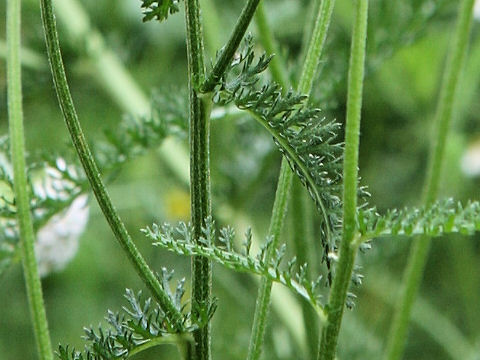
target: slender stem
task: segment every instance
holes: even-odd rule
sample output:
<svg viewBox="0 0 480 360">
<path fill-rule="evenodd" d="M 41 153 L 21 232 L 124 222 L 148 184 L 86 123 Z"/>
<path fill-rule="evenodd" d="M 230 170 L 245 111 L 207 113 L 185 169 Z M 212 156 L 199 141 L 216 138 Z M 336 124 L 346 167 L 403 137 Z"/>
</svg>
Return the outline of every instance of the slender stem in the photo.
<svg viewBox="0 0 480 360">
<path fill-rule="evenodd" d="M 321 24 L 329 24 L 330 19 L 321 19 L 326 16 L 329 17 L 332 12 L 319 11 L 315 27 L 304 64 L 302 69 L 302 75 L 299 82 L 298 91 L 304 94 L 310 94 L 313 82 L 313 78 L 321 56 L 325 39 L 324 33 L 326 30 Z M 277 246 L 281 229 L 282 229 L 288 204 L 287 200 L 290 192 L 293 175 L 293 173 L 284 157 L 281 167 L 270 225 L 269 234 L 272 238 L 272 242 L 271 249 L 275 249 Z M 252 360 L 258 359 L 261 353 L 263 342 L 265 326 L 270 299 L 272 282 L 267 279 L 263 279 L 258 292 L 251 337 L 247 359 Z M 266 45 L 271 47 L 274 41 L 270 31 L 263 34 L 267 40 Z M 265 21 L 259 29 L 268 29 L 268 25 Z M 267 262 L 273 254 L 273 251 L 266 256 Z"/>
<path fill-rule="evenodd" d="M 444 311 L 436 308 L 419 294 L 412 308 L 412 321 L 417 327 L 421 329 L 433 340 L 449 355 L 451 359 L 475 359 L 474 354 L 478 353 L 478 349 L 476 349 L 462 333 L 460 329 L 448 319 Z M 396 298 L 396 291 L 400 286 L 394 277 L 385 272 L 380 273 L 376 272 L 366 274 L 369 280 L 367 287 L 367 291 L 387 304 L 395 308 Z"/>
<path fill-rule="evenodd" d="M 300 52 L 299 59 L 304 59 L 308 50 L 308 46 L 310 42 L 314 27 L 316 19 L 316 15 L 318 12 L 322 2 L 322 0 L 311 0 L 308 5 L 308 8 L 306 8 L 306 12 L 307 16 L 303 29 L 302 34 L 301 51 Z"/>
<path fill-rule="evenodd" d="M 272 237 L 272 243 L 266 256 L 266 259 L 271 259 L 277 247 L 287 210 L 288 201 L 293 174 L 285 158 L 282 162 L 280 172 L 272 214 L 268 235 Z M 272 281 L 268 279 L 263 278 L 258 293 L 254 318 L 247 359 L 250 360 L 258 359 L 261 353 L 271 293 Z"/>
<path fill-rule="evenodd" d="M 209 148 L 209 121 L 211 101 L 208 96 L 202 95 L 197 92 L 198 87 L 203 83 L 205 77 L 204 58 L 204 50 L 200 11 L 200 6 L 198 0 L 186 0 L 187 49 L 189 81 L 190 107 L 189 111 L 190 131 L 190 173 L 191 195 L 191 209 L 194 239 L 198 242 L 202 236 L 202 229 L 205 225 L 205 220 L 211 216 Z M 211 261 L 201 256 L 193 256 L 192 261 L 192 308 L 194 312 L 201 306 L 208 307 L 211 301 L 212 273 Z M 194 359 L 207 360 L 211 358 L 210 322 L 194 332 L 195 346 Z"/>
<path fill-rule="evenodd" d="M 80 125 L 69 89 L 63 65 L 52 5 L 52 0 L 41 0 L 41 6 L 42 18 L 46 41 L 48 55 L 55 87 L 63 115 L 74 145 L 96 198 L 115 236 L 121 245 L 135 269 L 153 295 L 165 311 L 170 320 L 179 332 L 183 328 L 181 315 L 169 297 L 163 290 L 158 280 L 136 247 L 116 211 L 112 203 L 101 178 L 100 173 L 89 148 Z"/>
<path fill-rule="evenodd" d="M 190 334 L 167 334 L 154 338 L 143 343 L 129 352 L 127 359 L 134 356 L 153 347 L 167 344 L 176 345 L 181 355 L 182 359 L 187 359 L 185 354 L 188 350 L 189 344 L 193 342 L 193 339 Z"/>
<path fill-rule="evenodd" d="M 34 248 L 35 237 L 31 218 L 26 169 L 22 100 L 21 69 L 20 57 L 21 35 L 20 25 L 21 21 L 21 0 L 7 0 L 6 28 L 7 38 L 7 80 L 8 86 L 7 90 L 8 102 L 9 131 L 14 178 L 14 189 L 17 208 L 17 217 L 20 231 L 22 259 L 27 293 L 30 310 L 39 357 L 43 360 L 51 360 L 53 356 L 41 286 Z"/>
<path fill-rule="evenodd" d="M 47 69 L 47 64 L 44 58 L 39 54 L 33 50 L 28 48 L 22 47 L 20 51 L 21 59 L 21 65 L 32 70 L 38 71 L 42 71 Z M 7 46 L 6 41 L 0 39 L 0 59 L 5 59 L 6 61 L 7 55 Z"/>
<path fill-rule="evenodd" d="M 231 35 L 226 45 L 222 48 L 221 53 L 212 70 L 201 87 L 201 92 L 206 93 L 211 92 L 218 83 L 232 59 L 239 46 L 242 39 L 251 21 L 260 0 L 248 0 L 239 17 Z"/>
<path fill-rule="evenodd" d="M 423 196 L 424 203 L 428 205 L 435 201 L 438 193 L 443 160 L 445 151 L 445 145 L 453 114 L 453 106 L 458 87 L 458 84 L 466 55 L 473 14 L 474 0 L 463 0 L 460 5 L 459 12 L 452 49 L 449 53 L 445 70 L 435 118 L 436 128 L 431 149 Z M 391 360 L 400 359 L 404 350 L 411 311 L 422 279 L 432 239 L 426 236 L 414 238 L 414 243 L 411 249 L 403 279 L 402 294 L 396 308 L 386 347 L 385 358 Z"/>
<path fill-rule="evenodd" d="M 110 97 L 122 110 L 134 115 L 143 115 L 149 112 L 150 104 L 148 98 L 116 55 L 107 45 L 105 39 L 100 32 L 91 25 L 91 19 L 81 3 L 76 0 L 64 0 L 56 2 L 55 7 L 57 17 L 65 29 L 69 41 L 78 51 L 84 53 L 95 67 L 95 80 L 99 82 Z M 160 149 L 160 155 L 162 160 L 183 183 L 188 183 L 189 179 L 188 162 L 188 155 L 183 146 L 170 139 L 166 139 Z M 83 48 L 78 44 L 89 44 Z"/>
<path fill-rule="evenodd" d="M 312 36 L 308 49 L 299 84 L 298 89 L 299 92 L 305 94 L 309 94 L 312 87 L 315 76 L 325 44 L 326 38 L 330 23 L 335 3 L 335 0 L 322 0 L 316 20 Z"/>
<path fill-rule="evenodd" d="M 284 92 L 291 86 L 287 69 L 283 60 L 279 53 L 279 49 L 275 40 L 265 12 L 265 8 L 262 1 L 258 6 L 255 15 L 255 22 L 257 27 L 260 40 L 265 50 L 269 54 L 275 54 L 269 65 L 269 70 L 274 81 L 278 83 L 282 88 Z"/>
<path fill-rule="evenodd" d="M 313 233 L 313 212 L 311 199 L 306 192 L 298 178 L 293 180 L 291 201 L 292 215 L 292 237 L 295 248 L 295 252 L 299 264 L 309 263 L 309 275 L 312 275 L 315 262 L 312 255 L 314 254 Z M 302 299 L 301 304 L 306 335 L 307 339 L 308 353 L 308 358 L 314 359 L 316 355 L 318 347 L 318 321 L 314 310 L 308 302 Z"/>
<path fill-rule="evenodd" d="M 322 360 L 333 360 L 335 357 L 337 342 L 347 296 L 347 292 L 350 284 L 355 259 L 358 247 L 353 244 L 356 228 L 357 197 L 359 138 L 363 88 L 368 11 L 368 0 L 356 0 L 356 8 L 355 23 L 353 29 L 348 81 L 344 168 L 343 219 L 342 240 L 340 246 L 339 261 L 336 268 L 336 272 L 329 298 L 328 307 L 327 323 L 322 332 L 320 347 L 318 358 Z"/>
</svg>

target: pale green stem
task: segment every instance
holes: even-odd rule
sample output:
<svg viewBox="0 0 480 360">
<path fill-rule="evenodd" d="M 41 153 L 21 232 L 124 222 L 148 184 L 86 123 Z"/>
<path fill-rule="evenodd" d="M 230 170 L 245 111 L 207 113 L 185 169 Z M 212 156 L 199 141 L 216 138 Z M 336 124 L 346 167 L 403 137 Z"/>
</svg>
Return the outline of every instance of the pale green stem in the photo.
<svg viewBox="0 0 480 360">
<path fill-rule="evenodd" d="M 114 234 L 137 272 L 166 313 L 170 320 L 179 331 L 183 329 L 182 319 L 181 315 L 161 286 L 157 278 L 136 247 L 116 211 L 112 203 L 101 178 L 100 173 L 89 148 L 80 125 L 69 89 L 63 65 L 53 9 L 51 0 L 41 0 L 42 18 L 51 70 L 58 98 L 63 115 L 74 145 L 96 198 Z"/>
<path fill-rule="evenodd" d="M 266 256 L 267 261 L 272 258 L 277 247 L 278 241 L 283 227 L 285 215 L 287 210 L 288 201 L 293 174 L 286 160 L 282 160 L 280 172 L 270 225 L 268 233 L 272 238 L 272 243 Z M 258 359 L 261 354 L 269 305 L 270 301 L 272 282 L 270 279 L 263 278 L 258 293 L 254 318 L 247 359 L 250 360 Z"/>
<path fill-rule="evenodd" d="M 310 42 L 313 31 L 312 31 L 314 27 L 316 19 L 316 15 L 318 12 L 322 2 L 322 0 L 311 0 L 306 10 L 307 12 L 307 18 L 304 25 L 302 33 L 301 51 L 300 52 L 299 59 L 304 59 L 308 50 L 308 46 Z"/>
<path fill-rule="evenodd" d="M 346 302 L 348 289 L 350 285 L 355 259 L 358 247 L 353 244 L 356 232 L 357 197 L 358 191 L 358 165 L 359 139 L 364 77 L 366 40 L 367 34 L 368 0 L 356 0 L 355 23 L 353 29 L 348 81 L 346 126 L 344 164 L 343 219 L 342 239 L 340 246 L 339 259 L 329 298 L 327 310 L 327 322 L 322 331 L 318 360 L 333 360 L 335 356 L 339 332 Z"/>
<path fill-rule="evenodd" d="M 34 245 L 35 239 L 30 208 L 30 202 L 26 170 L 22 100 L 21 67 L 20 59 L 21 39 L 21 0 L 7 0 L 6 28 L 7 38 L 7 85 L 9 132 L 11 147 L 11 156 L 13 167 L 15 200 L 17 207 L 17 218 L 19 226 L 22 261 L 28 300 L 38 352 L 39 359 L 50 360 L 53 356 L 41 286 L 35 254 Z"/>
<path fill-rule="evenodd" d="M 456 326 L 438 309 L 437 309 L 425 299 L 418 295 L 415 303 L 412 308 L 412 322 L 420 328 L 441 346 L 445 352 L 449 355 L 451 359 L 474 359 L 475 349 Z M 372 272 L 367 275 L 369 280 L 367 290 L 393 307 L 395 307 L 397 290 L 401 286 L 387 273 L 382 272 L 382 274 Z"/>
<path fill-rule="evenodd" d="M 47 64 L 45 60 L 41 55 L 30 49 L 22 47 L 20 51 L 20 58 L 22 66 L 29 69 L 39 71 L 47 69 Z M 7 55 L 7 45 L 4 40 L 0 40 L 0 58 L 5 59 L 6 61 Z"/>
<path fill-rule="evenodd" d="M 326 38 L 330 23 L 335 3 L 335 0 L 322 0 L 322 2 L 315 22 L 314 29 L 307 52 L 305 62 L 302 71 L 298 88 L 298 91 L 303 94 L 310 94 L 313 83 L 325 44 Z"/>
<path fill-rule="evenodd" d="M 434 122 L 436 126 L 429 161 L 423 196 L 425 206 L 433 203 L 437 197 L 445 150 L 445 145 L 451 122 L 454 102 L 462 69 L 466 55 L 473 14 L 474 0 L 463 0 L 461 3 L 452 47 L 449 53 L 442 83 L 439 101 Z M 385 359 L 392 360 L 401 359 L 404 350 L 411 311 L 414 302 L 421 282 L 431 243 L 431 238 L 424 236 L 415 238 L 411 249 L 403 279 L 402 294 L 396 307 L 386 347 Z"/>
<path fill-rule="evenodd" d="M 291 204 L 292 232 L 293 241 L 295 248 L 295 252 L 299 264 L 309 263 L 309 272 L 312 276 L 315 262 L 313 258 L 315 248 L 312 242 L 313 238 L 313 211 L 311 199 L 306 192 L 299 179 L 293 179 Z M 308 353 L 309 359 L 314 359 L 316 355 L 318 347 L 318 324 L 317 317 L 313 308 L 308 302 L 302 299 L 301 303 L 306 336 L 307 336 Z"/>
<path fill-rule="evenodd" d="M 291 85 L 288 76 L 288 72 L 282 57 L 280 56 L 278 47 L 276 43 L 265 12 L 265 8 L 262 1 L 258 6 L 255 15 L 255 22 L 257 27 L 260 40 L 267 54 L 271 55 L 275 55 L 271 61 L 268 68 L 274 81 L 278 83 L 282 88 L 285 93 Z"/>
<path fill-rule="evenodd" d="M 303 94 L 310 94 L 314 76 L 319 63 L 325 41 L 326 29 L 324 25 L 330 23 L 331 12 L 319 11 L 315 27 L 304 64 L 302 69 L 302 75 L 299 82 L 298 91 Z M 288 164 L 285 157 L 282 162 L 272 214 L 270 223 L 269 234 L 272 238 L 271 252 L 267 256 L 267 262 L 273 255 L 273 249 L 277 248 L 281 230 L 283 226 L 288 203 L 288 198 L 293 177 L 293 173 Z M 270 300 L 272 282 L 267 279 L 263 279 L 258 292 L 247 360 L 257 360 L 260 356 L 262 348 L 266 321 Z M 266 46 L 271 47 L 274 41 L 270 31 L 263 34 L 267 39 Z M 268 25 L 265 21 L 258 29 L 268 29 Z"/>
<path fill-rule="evenodd" d="M 193 227 L 193 235 L 194 241 L 199 242 L 203 234 L 202 230 L 205 226 L 206 219 L 211 216 L 210 175 L 209 145 L 210 129 L 209 123 L 211 99 L 205 95 L 199 94 L 198 89 L 205 79 L 204 55 L 204 49 L 199 0 L 187 0 L 185 4 L 189 87 L 189 97 L 190 105 L 189 112 L 190 134 L 189 140 L 190 144 L 190 169 L 191 215 Z M 209 307 L 211 302 L 212 270 L 211 261 L 204 256 L 193 256 L 192 261 L 192 313 L 196 312 L 198 307 Z M 210 321 L 202 328 L 194 331 L 195 349 L 192 359 L 201 360 L 211 360 L 211 326 Z"/>
<path fill-rule="evenodd" d="M 180 353 L 181 358 L 186 360 L 189 349 L 189 344 L 193 342 L 193 338 L 188 334 L 179 334 L 181 335 L 173 334 L 169 334 L 167 335 L 163 335 L 152 339 L 138 346 L 128 353 L 128 358 L 132 357 L 142 352 L 154 347 L 161 345 L 176 345 Z"/>
</svg>

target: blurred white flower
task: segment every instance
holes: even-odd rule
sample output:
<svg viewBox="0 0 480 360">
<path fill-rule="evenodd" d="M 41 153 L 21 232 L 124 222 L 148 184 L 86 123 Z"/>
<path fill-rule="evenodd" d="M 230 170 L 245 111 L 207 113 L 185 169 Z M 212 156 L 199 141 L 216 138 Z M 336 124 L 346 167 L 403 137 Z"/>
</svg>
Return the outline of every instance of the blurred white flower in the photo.
<svg viewBox="0 0 480 360">
<path fill-rule="evenodd" d="M 35 250 L 40 276 L 44 277 L 50 273 L 64 268 L 77 253 L 79 238 L 84 231 L 88 220 L 89 210 L 87 202 L 87 195 L 80 195 L 62 212 L 51 217 L 46 224 L 39 229 L 36 235 Z M 39 174 L 33 175 L 33 191 L 38 199 L 48 199 L 68 200 L 76 186 L 74 183 L 62 177 L 62 172 L 67 171 L 71 178 L 77 177 L 75 167 L 68 167 L 64 159 L 58 158 L 56 162 L 56 167 L 48 167 Z M 4 153 L 0 153 L 0 165 L 9 177 L 13 177 L 12 167 Z M 12 234 L 4 233 L 12 238 L 16 231 L 16 223 L 11 224 L 5 219 L 0 218 L 0 224 L 5 232 L 10 231 Z M 14 196 L 9 189 L 0 187 L 0 194 L 8 199 Z M 45 209 L 36 209 L 34 216 L 41 216 Z"/>
<path fill-rule="evenodd" d="M 462 157 L 461 162 L 461 168 L 464 174 L 470 177 L 475 177 L 480 176 L 480 141 L 476 141 L 467 148 Z M 476 4 L 479 4 L 478 0 Z"/>
<path fill-rule="evenodd" d="M 87 195 L 81 195 L 74 200 L 70 206 L 63 213 L 53 216 L 37 233 L 37 237 L 35 245 L 35 251 L 38 263 L 39 273 L 42 278 L 52 272 L 62 270 L 70 261 L 75 255 L 78 249 L 79 237 L 84 231 L 88 220 L 89 210 L 87 203 Z"/>
<path fill-rule="evenodd" d="M 475 19 L 480 21 L 480 0 L 476 0 L 474 8 L 474 17 Z"/>
</svg>

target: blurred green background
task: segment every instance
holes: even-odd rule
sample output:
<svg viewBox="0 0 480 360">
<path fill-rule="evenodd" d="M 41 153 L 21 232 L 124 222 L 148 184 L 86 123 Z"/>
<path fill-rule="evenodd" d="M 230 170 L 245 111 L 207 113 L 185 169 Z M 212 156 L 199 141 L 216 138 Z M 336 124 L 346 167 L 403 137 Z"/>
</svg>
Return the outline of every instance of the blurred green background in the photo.
<svg viewBox="0 0 480 360">
<path fill-rule="evenodd" d="M 370 202 L 381 210 L 419 204 L 433 118 L 449 39 L 453 31 L 457 1 L 397 1 L 371 0 L 368 59 L 361 141 L 360 175 L 372 194 Z M 105 129 L 115 128 L 126 112 L 139 112 L 153 90 L 176 92 L 182 97 L 187 83 L 183 12 L 170 17 L 166 23 L 141 23 L 140 0 L 57 1 L 57 15 L 65 65 L 80 119 L 90 142 L 102 140 Z M 435 239 L 420 294 L 419 309 L 414 312 L 405 359 L 451 359 L 453 354 L 447 349 L 459 349 L 458 355 L 480 351 L 480 238 L 452 236 Z M 124 288 L 142 289 L 142 285 L 112 235 L 95 202 L 90 200 L 90 221 L 80 240 L 78 253 L 63 271 L 48 275 L 42 283 L 53 342 L 83 348 L 82 327 L 101 323 L 108 309 L 122 309 Z M 262 239 L 268 224 L 281 157 L 269 136 L 247 117 L 232 116 L 212 123 L 211 155 L 213 203 L 220 225 L 227 221 L 242 228 L 246 219 Z M 152 247 L 138 229 L 154 222 L 189 220 L 188 188 L 180 174 L 188 169 L 172 170 L 158 149 L 153 150 L 126 165 L 109 185 L 112 198 L 138 245 L 154 268 L 174 268 L 177 277 L 189 276 L 189 261 Z M 365 275 L 364 285 L 354 291 L 358 297 L 355 309 L 347 312 L 342 330 L 339 359 L 376 359 L 380 357 L 410 243 L 408 239 L 375 239 L 372 251 L 360 255 L 359 263 Z M 71 152 L 68 135 L 59 110 L 47 64 L 38 2 L 23 0 L 22 38 L 25 49 L 23 84 L 27 148 L 33 154 L 43 151 L 60 154 Z M 461 164 L 469 150 L 480 163 L 480 105 L 478 101 L 480 72 L 480 28 L 475 21 L 470 51 L 455 110 L 454 126 L 449 140 L 441 196 L 460 200 L 479 199 L 479 172 L 471 163 Z M 214 293 L 220 301 L 213 322 L 213 348 L 216 359 L 243 359 L 246 355 L 258 285 L 253 278 L 214 266 Z M 352 8 L 350 0 L 338 0 L 321 71 L 316 82 L 312 101 L 325 111 L 325 116 L 344 121 L 346 78 Z M 29 318 L 21 267 L 16 263 L 0 279 L 0 360 L 35 359 L 35 346 Z M 303 30 L 311 12 L 307 1 L 271 0 L 266 2 L 268 16 L 294 82 L 298 74 Z M 227 36 L 244 2 L 203 0 L 207 59 L 212 58 Z M 271 311 L 264 359 L 304 359 L 303 349 L 277 311 Z M 7 133 L 6 87 L 4 51 L 5 27 L 2 15 L 0 30 L 0 136 Z M 137 355 L 138 359 L 178 358 L 174 347 L 165 346 Z M 133 82 L 127 83 L 105 71 L 114 61 L 123 64 Z M 176 139 L 176 146 L 186 146 L 186 139 Z M 5 2 L 1 2 L 0 14 L 5 14 Z M 288 226 L 283 239 L 288 244 Z"/>
</svg>

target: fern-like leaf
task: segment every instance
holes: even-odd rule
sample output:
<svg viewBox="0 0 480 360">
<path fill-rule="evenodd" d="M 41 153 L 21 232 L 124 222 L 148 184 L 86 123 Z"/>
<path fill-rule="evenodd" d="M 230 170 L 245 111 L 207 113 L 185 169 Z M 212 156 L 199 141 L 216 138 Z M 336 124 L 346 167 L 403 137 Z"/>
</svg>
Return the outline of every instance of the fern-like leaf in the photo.
<svg viewBox="0 0 480 360">
<path fill-rule="evenodd" d="M 84 329 L 87 343 L 83 352 L 60 345 L 57 354 L 61 360 L 126 359 L 148 348 L 163 344 L 193 341 L 189 334 L 205 324 L 192 322 L 190 313 L 185 313 L 180 301 L 184 293 L 183 280 L 179 281 L 174 294 L 170 292 L 169 282 L 172 274 L 163 269 L 162 274 L 163 286 L 169 289 L 169 296 L 177 298 L 176 306 L 184 313 L 184 328 L 182 333 L 176 333 L 175 328 L 168 323 L 168 318 L 159 306 L 151 298 L 143 299 L 141 292 L 136 293 L 128 288 L 125 295 L 128 305 L 124 307 L 122 313 L 109 311 L 105 318 L 110 327 L 106 329 L 100 327 L 97 331 L 91 327 Z M 208 319 L 212 317 L 214 308 L 210 308 L 203 312 Z"/>
<path fill-rule="evenodd" d="M 251 273 L 265 277 L 274 282 L 280 283 L 307 300 L 323 320 L 325 313 L 322 305 L 319 300 L 320 296 L 318 292 L 321 281 L 321 276 L 314 282 L 308 281 L 307 270 L 307 264 L 300 265 L 296 271 L 297 265 L 295 257 L 287 262 L 286 267 L 281 266 L 285 251 L 285 246 L 278 248 L 271 262 L 267 263 L 265 255 L 272 244 L 271 239 L 267 239 L 259 253 L 253 256 L 249 253 L 251 241 L 251 231 L 246 233 L 245 251 L 241 253 L 233 250 L 235 233 L 232 228 L 228 227 L 220 229 L 220 237 L 216 239 L 213 221 L 209 218 L 203 231 L 203 235 L 199 243 L 192 242 L 192 225 L 181 222 L 175 228 L 168 224 L 160 226 L 155 224 L 142 230 L 148 238 L 154 241 L 154 245 L 164 248 L 179 255 L 188 256 L 203 256 L 235 271 Z"/>
<path fill-rule="evenodd" d="M 169 15 L 173 14 L 179 11 L 179 0 L 142 0 L 142 4 L 141 6 L 144 15 L 143 20 L 145 22 L 153 20 L 163 21 L 167 19 Z"/>
<path fill-rule="evenodd" d="M 275 143 L 303 184 L 308 190 L 321 214 L 322 220 L 322 244 L 324 248 L 323 258 L 329 270 L 329 282 L 331 282 L 331 268 L 329 254 L 335 250 L 341 223 L 341 194 L 343 145 L 336 140 L 341 124 L 326 119 L 319 109 L 307 107 L 307 96 L 290 90 L 284 95 L 281 87 L 274 83 L 259 84 L 260 74 L 266 69 L 271 58 L 264 55 L 255 60 L 251 38 L 247 37 L 244 49 L 227 70 L 214 94 L 214 101 L 221 105 L 233 102 L 239 109 L 248 111 L 273 137 Z M 362 187 L 360 196 L 365 193 Z"/>
<path fill-rule="evenodd" d="M 394 209 L 389 211 L 383 216 L 379 215 L 375 209 L 371 209 L 359 212 L 358 217 L 358 229 L 360 237 L 359 241 L 366 241 L 377 237 L 397 235 L 409 236 L 418 235 L 425 235 L 433 237 L 439 236 L 450 233 L 458 233 L 466 235 L 470 235 L 477 231 L 480 231 L 480 203 L 476 201 L 467 203 L 464 207 L 461 203 L 457 203 L 450 199 L 437 202 L 430 206 L 421 208 L 407 208 L 400 210 Z"/>
</svg>

